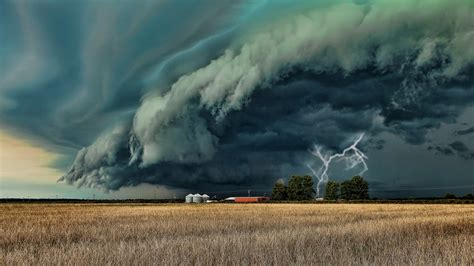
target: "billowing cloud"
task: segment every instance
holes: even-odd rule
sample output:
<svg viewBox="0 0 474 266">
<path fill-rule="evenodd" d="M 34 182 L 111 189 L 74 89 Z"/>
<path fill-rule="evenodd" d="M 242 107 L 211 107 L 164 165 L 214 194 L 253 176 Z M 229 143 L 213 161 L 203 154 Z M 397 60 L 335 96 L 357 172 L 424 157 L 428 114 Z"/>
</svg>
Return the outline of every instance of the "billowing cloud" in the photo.
<svg viewBox="0 0 474 266">
<path fill-rule="evenodd" d="M 382 0 L 352 3 L 345 1 L 299 1 L 286 10 L 284 2 L 270 1 L 258 6 L 233 2 L 196 4 L 197 14 L 184 20 L 166 16 L 172 12 L 181 12 L 195 5 L 193 1 L 185 6 L 154 2 L 131 10 L 126 3 L 107 13 L 100 4 L 85 9 L 85 17 L 99 25 L 84 36 L 85 44 L 77 58 L 81 75 L 73 75 L 76 65 L 55 79 L 49 77 L 44 86 L 52 86 L 58 93 L 58 103 L 37 114 L 43 117 L 35 130 L 25 114 L 17 121 L 8 118 L 14 112 L 22 112 L 22 108 L 6 107 L 2 111 L 3 120 L 14 127 L 25 128 L 60 147 L 67 146 L 79 150 L 70 170 L 61 180 L 81 187 L 94 187 L 110 190 L 147 183 L 179 188 L 222 188 L 267 185 L 282 177 L 305 170 L 304 162 L 310 157 L 308 149 L 315 142 L 329 149 L 340 149 L 357 132 L 366 132 L 365 149 L 383 149 L 384 139 L 377 139 L 383 131 L 398 136 L 413 145 L 422 145 L 431 131 L 456 121 L 459 115 L 474 102 L 473 68 L 474 58 L 474 5 L 469 1 L 396 1 Z M 459 152 L 460 145 L 451 140 L 450 148 L 436 147 L 439 153 Z M 21 98 L 7 93 L 0 100 L 14 103 Z M 72 92 L 59 92 L 68 82 Z M 23 108 L 24 113 L 40 107 Z"/>
</svg>

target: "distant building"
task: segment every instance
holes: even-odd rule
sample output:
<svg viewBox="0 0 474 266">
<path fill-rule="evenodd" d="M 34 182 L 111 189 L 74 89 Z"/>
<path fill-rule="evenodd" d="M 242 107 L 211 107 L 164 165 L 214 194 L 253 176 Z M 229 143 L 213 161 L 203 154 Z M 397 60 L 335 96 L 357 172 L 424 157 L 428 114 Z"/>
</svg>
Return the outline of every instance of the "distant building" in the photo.
<svg viewBox="0 0 474 266">
<path fill-rule="evenodd" d="M 261 196 L 254 196 L 252 197 L 229 197 L 224 199 L 223 201 L 227 202 L 244 203 L 255 203 L 269 201 L 270 199 L 269 197 Z M 205 194 L 202 195 L 198 194 L 188 194 L 185 198 L 185 202 L 188 203 L 206 203 L 217 202 L 217 200 L 211 200 L 209 196 Z"/>
<path fill-rule="evenodd" d="M 235 201 L 235 197 L 227 197 L 229 198 L 225 198 L 224 201 L 233 202 Z"/>
<path fill-rule="evenodd" d="M 259 196 L 255 196 L 251 197 L 235 197 L 227 198 L 226 200 L 233 198 L 233 202 L 238 203 L 255 203 L 269 201 L 270 199 L 269 197 Z"/>
<path fill-rule="evenodd" d="M 185 196 L 185 202 L 188 203 L 199 203 L 214 202 L 212 201 L 211 201 L 209 196 L 205 194 L 202 195 L 198 194 L 189 194 Z"/>
</svg>

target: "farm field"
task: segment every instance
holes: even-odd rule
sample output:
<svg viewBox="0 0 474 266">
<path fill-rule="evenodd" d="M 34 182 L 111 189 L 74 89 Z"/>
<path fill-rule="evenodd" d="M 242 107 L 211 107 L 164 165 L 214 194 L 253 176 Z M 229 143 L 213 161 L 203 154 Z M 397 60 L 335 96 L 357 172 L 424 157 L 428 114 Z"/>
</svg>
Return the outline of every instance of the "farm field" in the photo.
<svg viewBox="0 0 474 266">
<path fill-rule="evenodd" d="M 0 264 L 49 264 L 139 264 L 174 265 L 249 265 L 368 264 L 384 264 L 465 265 L 474 264 L 474 205 L 404 204 L 204 204 L 197 205 L 173 204 L 0 204 Z"/>
</svg>

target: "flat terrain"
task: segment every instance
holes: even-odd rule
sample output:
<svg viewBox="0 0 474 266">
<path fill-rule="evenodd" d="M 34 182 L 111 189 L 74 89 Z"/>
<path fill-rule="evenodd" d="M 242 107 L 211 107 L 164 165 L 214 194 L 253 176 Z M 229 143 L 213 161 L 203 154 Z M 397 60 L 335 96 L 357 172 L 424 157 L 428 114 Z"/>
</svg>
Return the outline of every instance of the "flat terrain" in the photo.
<svg viewBox="0 0 474 266">
<path fill-rule="evenodd" d="M 183 264 L 212 265 L 249 265 L 368 264 L 388 264 L 463 265 L 474 264 L 474 205 L 368 204 L 213 204 L 205 205 L 163 204 L 0 204 L 0 264 L 146 264 L 169 265 Z"/>
</svg>

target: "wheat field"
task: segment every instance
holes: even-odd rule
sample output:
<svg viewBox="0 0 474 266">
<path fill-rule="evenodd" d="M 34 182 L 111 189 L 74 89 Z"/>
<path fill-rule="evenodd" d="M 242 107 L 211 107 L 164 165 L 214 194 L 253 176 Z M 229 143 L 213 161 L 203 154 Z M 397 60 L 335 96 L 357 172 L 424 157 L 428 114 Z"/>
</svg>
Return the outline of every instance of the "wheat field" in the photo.
<svg viewBox="0 0 474 266">
<path fill-rule="evenodd" d="M 172 265 L 307 265 L 328 264 L 347 265 L 354 264 L 397 265 L 401 264 L 446 265 L 474 265 L 474 205 L 372 204 L 207 204 L 196 205 L 176 204 L 0 204 L 0 265 L 23 264 L 43 265 L 60 264 L 141 264 Z"/>
</svg>

